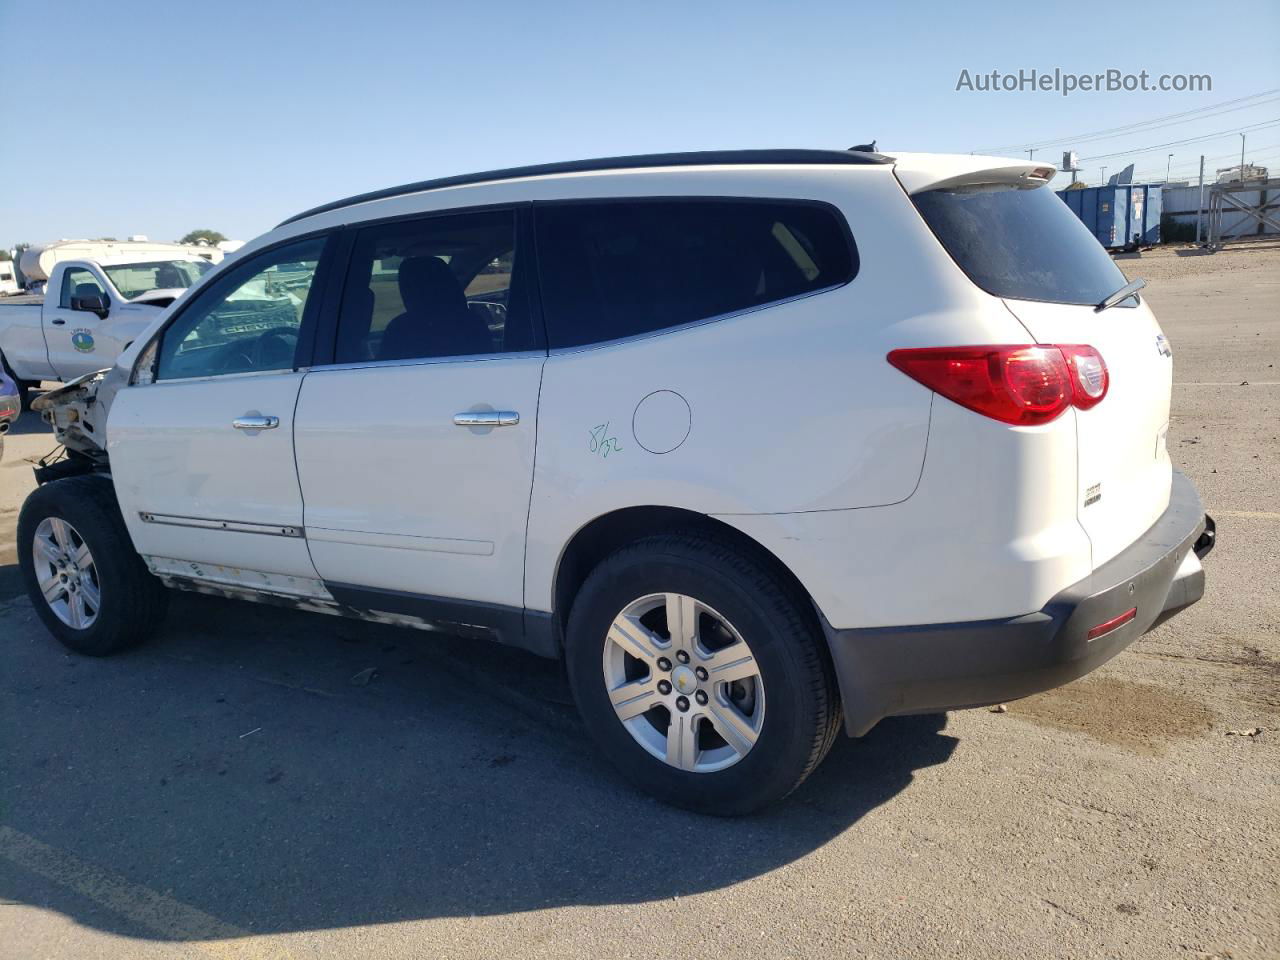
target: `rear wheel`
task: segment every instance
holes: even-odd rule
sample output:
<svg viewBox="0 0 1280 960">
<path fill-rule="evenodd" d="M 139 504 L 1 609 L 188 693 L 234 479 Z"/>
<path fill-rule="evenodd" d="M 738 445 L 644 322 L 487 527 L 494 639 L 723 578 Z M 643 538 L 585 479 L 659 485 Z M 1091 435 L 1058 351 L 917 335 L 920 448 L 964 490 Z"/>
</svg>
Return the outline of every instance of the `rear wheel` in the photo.
<svg viewBox="0 0 1280 960">
<path fill-rule="evenodd" d="M 710 814 L 739 815 L 777 801 L 795 789 L 824 757 L 838 731 L 839 702 L 822 638 L 803 598 L 773 572 L 729 544 L 700 536 L 671 535 L 650 537 L 615 552 L 590 574 L 573 605 L 567 632 L 568 669 L 576 701 L 592 738 L 629 779 L 667 802 Z"/>
<path fill-rule="evenodd" d="M 27 499 L 19 517 L 17 546 L 22 573 L 32 605 L 47 628 L 68 648 L 87 655 L 104 656 L 141 642 L 153 634 L 162 620 L 167 604 L 167 590 L 149 571 L 132 546 L 109 479 L 99 476 L 77 476 L 49 483 L 35 490 Z"/>
</svg>

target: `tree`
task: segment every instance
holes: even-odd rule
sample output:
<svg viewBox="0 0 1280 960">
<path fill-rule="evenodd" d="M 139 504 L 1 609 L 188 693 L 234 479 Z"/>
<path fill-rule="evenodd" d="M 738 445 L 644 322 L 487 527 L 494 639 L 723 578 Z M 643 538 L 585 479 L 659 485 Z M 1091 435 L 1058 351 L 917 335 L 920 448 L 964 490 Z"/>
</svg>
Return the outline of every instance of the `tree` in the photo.
<svg viewBox="0 0 1280 960">
<path fill-rule="evenodd" d="M 1087 185 L 1081 181 L 1075 181 L 1064 189 L 1073 190 L 1086 189 Z"/>
<path fill-rule="evenodd" d="M 12 259 L 11 255 L 7 249 L 0 248 L 0 261 L 8 261 Z"/>
<path fill-rule="evenodd" d="M 178 241 L 180 244 L 194 244 L 202 241 L 214 246 L 227 239 L 224 235 L 217 231 L 209 229 L 198 229 L 189 232 Z"/>
</svg>

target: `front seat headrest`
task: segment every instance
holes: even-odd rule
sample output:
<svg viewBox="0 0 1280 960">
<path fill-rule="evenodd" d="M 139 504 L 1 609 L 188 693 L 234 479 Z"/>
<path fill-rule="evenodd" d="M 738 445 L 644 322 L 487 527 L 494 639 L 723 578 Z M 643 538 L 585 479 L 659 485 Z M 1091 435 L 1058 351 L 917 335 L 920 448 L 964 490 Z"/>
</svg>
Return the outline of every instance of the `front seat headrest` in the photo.
<svg viewBox="0 0 1280 960">
<path fill-rule="evenodd" d="M 452 312 L 456 315 L 467 310 L 464 292 L 446 263 L 434 256 L 408 258 L 401 263 L 398 273 L 398 285 L 406 313 L 426 313 L 436 317 Z"/>
</svg>

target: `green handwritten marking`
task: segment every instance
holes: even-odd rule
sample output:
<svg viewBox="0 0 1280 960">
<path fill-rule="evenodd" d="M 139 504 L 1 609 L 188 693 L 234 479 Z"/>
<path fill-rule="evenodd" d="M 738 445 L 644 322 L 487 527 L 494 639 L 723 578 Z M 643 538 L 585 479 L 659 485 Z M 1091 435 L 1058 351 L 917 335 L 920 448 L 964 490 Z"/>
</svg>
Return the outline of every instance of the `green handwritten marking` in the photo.
<svg viewBox="0 0 1280 960">
<path fill-rule="evenodd" d="M 599 453 L 602 458 L 606 458 L 612 453 L 621 452 L 622 448 L 618 444 L 616 437 L 608 436 L 610 423 L 606 422 L 594 427 L 590 432 L 589 450 L 593 453 Z"/>
</svg>

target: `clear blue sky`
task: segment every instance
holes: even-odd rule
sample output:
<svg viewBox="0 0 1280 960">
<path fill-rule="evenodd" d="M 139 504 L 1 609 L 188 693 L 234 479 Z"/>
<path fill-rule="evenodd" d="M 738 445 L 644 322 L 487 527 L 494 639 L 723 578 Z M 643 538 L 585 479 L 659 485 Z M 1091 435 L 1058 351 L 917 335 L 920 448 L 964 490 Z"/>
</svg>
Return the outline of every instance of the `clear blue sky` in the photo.
<svg viewBox="0 0 1280 960">
<path fill-rule="evenodd" d="M 917 4 L 708 2 L 476 3 L 73 2 L 39 3 L 0 0 L 0 88 L 6 92 L 5 124 L 0 135 L 0 245 L 75 237 L 141 233 L 168 240 L 199 226 L 247 240 L 302 208 L 364 190 L 440 175 L 536 162 L 653 151 L 786 146 L 842 148 L 876 138 L 882 150 L 968 151 L 1041 141 L 1123 125 L 1280 88 L 1280 3 L 1246 3 L 1248 28 L 1236 26 L 1234 14 L 1215 27 L 1211 5 L 1173 2 L 1108 4 L 952 3 L 932 10 Z M 1132 93 L 956 92 L 960 70 L 1013 72 L 1031 67 L 1085 73 L 1107 69 L 1212 75 L 1213 91 Z M 1121 138 L 1075 144 L 1081 157 L 1109 154 L 1280 118 L 1280 99 Z M 1191 174 L 1202 151 L 1223 167 L 1240 151 L 1235 133 L 1200 143 L 1153 149 L 1138 157 L 1140 172 L 1162 180 L 1167 153 L 1173 152 L 1174 176 Z M 1249 133 L 1250 157 L 1280 169 L 1280 126 Z M 1105 162 L 1113 173 L 1132 157 L 1085 162 L 1085 179 L 1095 183 Z M 1036 155 L 1056 163 L 1064 146 L 1058 143 Z"/>
</svg>

